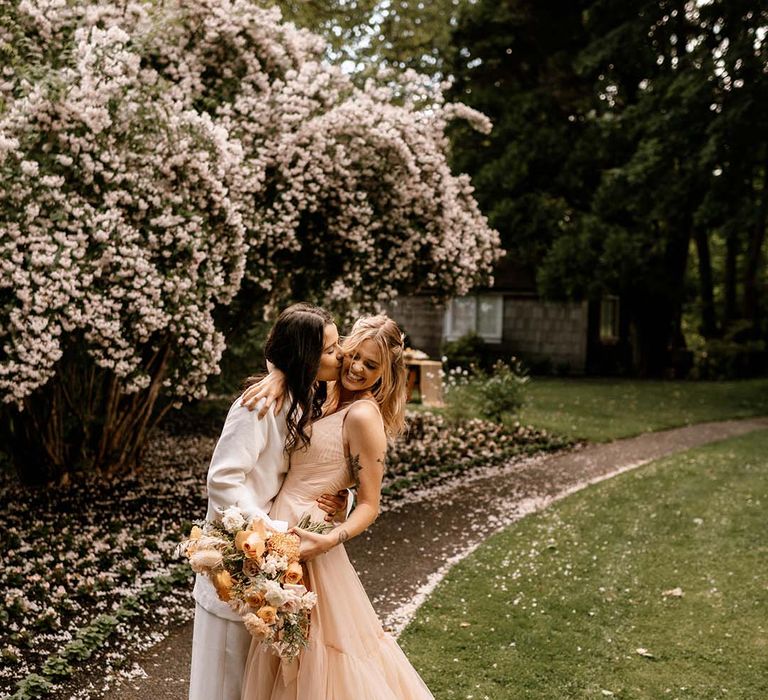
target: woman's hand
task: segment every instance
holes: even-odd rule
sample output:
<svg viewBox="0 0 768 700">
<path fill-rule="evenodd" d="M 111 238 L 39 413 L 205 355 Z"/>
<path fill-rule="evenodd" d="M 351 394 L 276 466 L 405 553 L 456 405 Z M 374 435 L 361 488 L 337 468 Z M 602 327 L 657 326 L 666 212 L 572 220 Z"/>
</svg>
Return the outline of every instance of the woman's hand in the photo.
<svg viewBox="0 0 768 700">
<path fill-rule="evenodd" d="M 301 561 L 309 561 L 321 554 L 323 554 L 332 548 L 333 544 L 329 536 L 294 527 L 288 531 L 295 534 L 300 537 L 300 552 L 299 557 Z"/>
<path fill-rule="evenodd" d="M 319 508 L 326 512 L 325 521 L 330 522 L 334 521 L 339 514 L 343 512 L 346 515 L 348 492 L 347 490 L 342 490 L 334 494 L 323 494 L 317 501 Z"/>
<path fill-rule="evenodd" d="M 285 376 L 283 372 L 276 368 L 272 368 L 269 374 L 261 380 L 247 389 L 244 393 L 241 402 L 249 411 L 253 410 L 261 399 L 265 399 L 264 403 L 258 414 L 258 418 L 264 418 L 274 403 L 275 409 L 275 415 L 279 413 L 282 407 L 285 395 Z"/>
</svg>

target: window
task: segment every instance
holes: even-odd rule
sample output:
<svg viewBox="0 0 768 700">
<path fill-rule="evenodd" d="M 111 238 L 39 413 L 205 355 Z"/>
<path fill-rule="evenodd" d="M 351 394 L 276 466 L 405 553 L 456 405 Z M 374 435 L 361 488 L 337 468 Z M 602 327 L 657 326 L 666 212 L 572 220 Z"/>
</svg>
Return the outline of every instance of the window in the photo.
<svg viewBox="0 0 768 700">
<path fill-rule="evenodd" d="M 503 322 L 503 297 L 499 295 L 479 295 L 453 299 L 448 305 L 445 318 L 445 336 L 447 340 L 452 341 L 470 333 L 476 333 L 485 340 L 491 342 L 501 342 Z"/>
<path fill-rule="evenodd" d="M 600 312 L 600 341 L 607 344 L 619 341 L 619 298 L 615 296 L 608 296 L 601 299 Z"/>
</svg>

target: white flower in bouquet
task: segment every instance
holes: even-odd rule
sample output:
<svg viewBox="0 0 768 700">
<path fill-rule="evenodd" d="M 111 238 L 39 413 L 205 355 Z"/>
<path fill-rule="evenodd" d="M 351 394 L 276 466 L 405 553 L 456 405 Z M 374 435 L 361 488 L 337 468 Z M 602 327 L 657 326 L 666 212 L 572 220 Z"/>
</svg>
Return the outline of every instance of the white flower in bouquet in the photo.
<svg viewBox="0 0 768 700">
<path fill-rule="evenodd" d="M 304 609 L 311 609 L 314 604 L 308 606 L 305 597 L 307 590 L 302 584 L 283 584 L 283 588 L 286 598 L 283 608 L 287 611 L 293 613 L 297 613 Z"/>
<path fill-rule="evenodd" d="M 285 602 L 281 608 L 289 612 L 297 612 L 301 609 L 302 603 L 302 593 L 289 589 L 291 588 L 284 588 L 285 598 Z M 283 584 L 286 586 L 290 586 L 292 584 Z"/>
<path fill-rule="evenodd" d="M 317 594 L 312 591 L 307 591 L 302 597 L 302 605 L 303 609 L 307 610 L 311 610 L 315 606 L 317 602 Z"/>
<path fill-rule="evenodd" d="M 269 638 L 272 630 L 270 626 L 265 623 L 262 619 L 253 613 L 249 613 L 243 618 L 247 631 L 258 640 L 263 641 Z"/>
<path fill-rule="evenodd" d="M 264 580 L 264 596 L 267 603 L 277 608 L 282 608 L 289 598 L 289 593 L 279 582 L 271 580 Z"/>
<path fill-rule="evenodd" d="M 286 570 L 288 566 L 288 558 L 277 554 L 271 551 L 265 558 L 261 566 L 261 572 L 266 575 L 271 576 L 275 576 Z"/>
<path fill-rule="evenodd" d="M 245 527 L 246 521 L 242 511 L 236 506 L 231 506 L 222 511 L 222 524 L 225 529 L 230 532 L 235 532 Z"/>
</svg>

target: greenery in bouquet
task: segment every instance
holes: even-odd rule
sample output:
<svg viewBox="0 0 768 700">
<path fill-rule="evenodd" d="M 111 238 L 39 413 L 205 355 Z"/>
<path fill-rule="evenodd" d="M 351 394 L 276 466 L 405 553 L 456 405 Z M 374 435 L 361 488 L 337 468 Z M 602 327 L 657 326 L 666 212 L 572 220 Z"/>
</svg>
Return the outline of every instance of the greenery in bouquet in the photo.
<svg viewBox="0 0 768 700">
<path fill-rule="evenodd" d="M 241 617 L 250 634 L 259 641 L 266 644 L 282 658 L 292 659 L 306 646 L 309 632 L 310 612 L 316 602 L 316 594 L 307 590 L 299 554 L 300 539 L 296 534 L 270 531 L 261 518 L 255 517 L 247 524 L 243 512 L 234 505 L 222 511 L 221 521 L 215 522 L 208 521 L 193 527 L 188 538 L 181 543 L 180 551 L 188 557 L 191 568 L 197 573 L 206 575 L 211 581 L 219 598 L 230 606 Z"/>
</svg>

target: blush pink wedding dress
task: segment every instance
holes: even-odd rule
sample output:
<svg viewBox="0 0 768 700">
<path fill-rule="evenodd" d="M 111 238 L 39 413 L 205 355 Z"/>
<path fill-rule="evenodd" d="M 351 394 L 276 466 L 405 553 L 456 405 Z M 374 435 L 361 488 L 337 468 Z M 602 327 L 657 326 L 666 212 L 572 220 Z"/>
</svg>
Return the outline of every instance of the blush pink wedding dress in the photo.
<svg viewBox="0 0 768 700">
<path fill-rule="evenodd" d="M 385 632 L 347 555 L 343 545 L 338 545 L 307 563 L 309 588 L 317 593 L 318 601 L 312 612 L 308 646 L 294 662 L 287 664 L 258 642 L 252 641 L 244 674 L 242 700 L 417 700 L 434 699 L 432 694 L 391 635 Z M 308 512 L 313 521 L 322 521 L 325 514 L 314 501 L 323 493 L 332 493 L 352 486 L 353 480 L 343 449 L 342 428 L 348 407 L 315 421 L 312 427 L 311 443 L 307 450 L 293 452 L 289 471 L 269 513 L 271 518 L 287 521 L 292 527 Z"/>
</svg>

